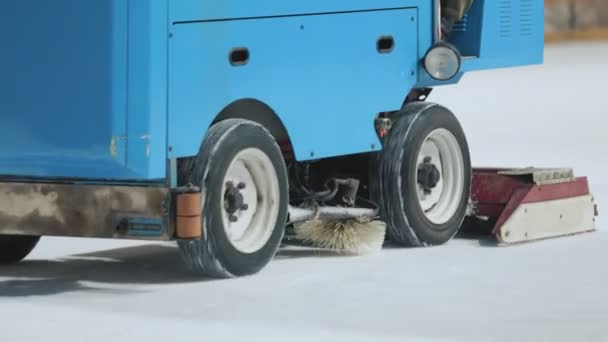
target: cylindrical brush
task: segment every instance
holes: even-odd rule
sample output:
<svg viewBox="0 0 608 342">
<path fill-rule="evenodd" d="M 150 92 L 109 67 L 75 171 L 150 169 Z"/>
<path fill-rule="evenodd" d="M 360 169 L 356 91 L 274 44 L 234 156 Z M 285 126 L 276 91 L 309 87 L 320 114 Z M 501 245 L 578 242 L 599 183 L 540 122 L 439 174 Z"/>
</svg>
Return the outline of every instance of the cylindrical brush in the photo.
<svg viewBox="0 0 608 342">
<path fill-rule="evenodd" d="M 359 255 L 372 253 L 381 250 L 385 239 L 386 225 L 384 222 L 375 220 L 368 218 L 361 218 L 357 219 L 318 219 L 305 222 L 294 225 L 295 238 L 316 247 L 333 250 L 340 253 L 355 255 Z"/>
</svg>

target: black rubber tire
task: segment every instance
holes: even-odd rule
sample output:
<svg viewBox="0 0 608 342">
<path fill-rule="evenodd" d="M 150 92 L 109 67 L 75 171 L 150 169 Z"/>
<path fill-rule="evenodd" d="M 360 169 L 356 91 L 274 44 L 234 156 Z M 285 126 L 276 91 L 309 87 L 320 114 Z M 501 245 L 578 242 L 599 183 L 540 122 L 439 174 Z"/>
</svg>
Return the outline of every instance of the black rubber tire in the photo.
<svg viewBox="0 0 608 342">
<path fill-rule="evenodd" d="M 218 278 L 225 278 L 250 275 L 259 272 L 274 256 L 283 237 L 288 213 L 288 182 L 286 167 L 280 148 L 271 134 L 262 126 L 252 121 L 237 119 L 227 119 L 216 124 L 209 129 L 197 157 L 190 162 L 184 163 L 180 170 L 181 178 L 190 183 L 200 186 L 204 197 L 202 215 L 203 237 L 198 241 L 178 241 L 183 259 L 196 274 Z M 280 198 L 274 200 L 279 207 L 276 223 L 270 238 L 264 246 L 252 254 L 244 254 L 234 247 L 226 235 L 221 216 L 223 204 L 222 182 L 229 166 L 235 155 L 246 148 L 257 148 L 266 154 L 272 162 L 278 179 Z"/>
<path fill-rule="evenodd" d="M 393 123 L 392 127 L 384 142 L 383 150 L 378 157 L 378 171 L 373 188 L 375 195 L 375 199 L 379 202 L 381 214 L 387 225 L 387 236 L 388 240 L 400 245 L 414 247 L 444 244 L 450 240 L 458 231 L 465 217 L 471 189 L 472 173 L 469 149 L 465 135 L 462 128 L 454 114 L 443 106 L 426 102 L 416 102 L 406 106 L 392 117 Z M 444 224 L 438 225 L 433 223 L 425 216 L 417 197 L 417 159 L 419 151 L 426 137 L 433 131 L 440 128 L 445 129 L 452 133 L 458 142 L 463 156 L 464 166 L 463 175 L 464 189 L 457 209 L 451 218 Z"/>
<path fill-rule="evenodd" d="M 0 235 L 0 265 L 5 265 L 18 263 L 30 254 L 40 240 L 40 236 L 28 236 L 6 235 Z"/>
</svg>

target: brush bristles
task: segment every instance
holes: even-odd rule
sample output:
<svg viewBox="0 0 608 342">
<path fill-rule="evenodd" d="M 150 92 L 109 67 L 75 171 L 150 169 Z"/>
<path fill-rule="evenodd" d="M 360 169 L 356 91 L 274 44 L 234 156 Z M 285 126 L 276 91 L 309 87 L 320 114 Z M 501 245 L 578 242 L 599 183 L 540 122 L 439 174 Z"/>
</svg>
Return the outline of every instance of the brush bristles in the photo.
<svg viewBox="0 0 608 342">
<path fill-rule="evenodd" d="M 369 219 L 355 219 L 353 220 L 315 220 L 296 225 L 295 230 L 296 238 L 317 247 L 334 250 L 342 253 L 359 255 L 372 253 L 381 249 L 384 242 L 386 230 L 386 224 L 380 221 L 376 221 Z"/>
</svg>

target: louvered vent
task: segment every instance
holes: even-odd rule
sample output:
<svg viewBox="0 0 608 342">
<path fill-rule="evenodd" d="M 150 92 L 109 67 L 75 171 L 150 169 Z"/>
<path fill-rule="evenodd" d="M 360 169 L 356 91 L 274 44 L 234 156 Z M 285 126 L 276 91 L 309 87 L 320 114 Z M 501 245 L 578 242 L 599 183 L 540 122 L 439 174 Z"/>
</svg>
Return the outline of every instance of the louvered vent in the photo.
<svg viewBox="0 0 608 342">
<path fill-rule="evenodd" d="M 513 7 L 513 0 L 499 0 L 499 38 L 508 38 L 512 37 L 513 33 L 513 16 L 514 12 Z"/>
<path fill-rule="evenodd" d="M 453 28 L 452 31 L 455 32 L 466 32 L 468 28 L 468 15 L 465 15 L 462 20 L 459 21 L 455 23 Z"/>
<path fill-rule="evenodd" d="M 535 8 L 534 2 L 537 0 L 497 0 L 499 5 L 499 38 L 510 38 L 518 35 L 523 37 L 533 35 L 534 25 L 534 14 Z"/>
<path fill-rule="evenodd" d="M 520 27 L 519 28 L 519 32 L 521 36 L 528 36 L 532 35 L 533 31 L 533 12 L 534 10 L 533 5 L 533 0 L 520 0 L 520 4 L 519 15 L 520 16 L 519 23 Z"/>
</svg>

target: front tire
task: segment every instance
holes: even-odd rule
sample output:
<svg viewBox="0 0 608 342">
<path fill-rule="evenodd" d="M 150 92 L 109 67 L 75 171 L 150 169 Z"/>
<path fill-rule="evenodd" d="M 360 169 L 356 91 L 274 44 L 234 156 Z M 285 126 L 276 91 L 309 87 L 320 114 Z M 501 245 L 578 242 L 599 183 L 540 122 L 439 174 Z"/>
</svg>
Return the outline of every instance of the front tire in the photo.
<svg viewBox="0 0 608 342">
<path fill-rule="evenodd" d="M 18 263 L 30 254 L 40 240 L 40 236 L 28 236 L 6 235 L 0 235 L 0 265 L 5 265 Z"/>
<path fill-rule="evenodd" d="M 180 170 L 186 182 L 200 186 L 203 203 L 202 216 L 203 238 L 195 241 L 182 241 L 178 242 L 183 257 L 189 266 L 198 274 L 220 278 L 250 275 L 258 272 L 274 257 L 282 239 L 287 219 L 288 201 L 287 173 L 281 150 L 270 133 L 260 125 L 251 121 L 236 119 L 228 119 L 215 124 L 208 132 L 197 157 L 192 164 L 184 164 Z"/>
<path fill-rule="evenodd" d="M 450 240 L 458 231 L 465 217 L 470 194 L 472 171 L 468 146 L 463 130 L 454 114 L 444 107 L 434 104 L 421 102 L 410 104 L 392 117 L 393 124 L 379 158 L 379 194 L 382 214 L 388 225 L 387 235 L 390 241 L 406 246 L 441 245 Z"/>
</svg>

